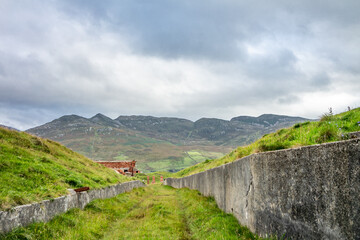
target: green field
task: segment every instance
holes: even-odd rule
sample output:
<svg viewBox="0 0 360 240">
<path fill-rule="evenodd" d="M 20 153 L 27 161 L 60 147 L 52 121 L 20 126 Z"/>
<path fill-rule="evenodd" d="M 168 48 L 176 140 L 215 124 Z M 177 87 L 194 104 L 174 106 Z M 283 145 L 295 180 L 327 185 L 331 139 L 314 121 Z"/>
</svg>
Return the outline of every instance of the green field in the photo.
<svg viewBox="0 0 360 240">
<path fill-rule="evenodd" d="M 245 227 L 239 225 L 235 217 L 220 210 L 213 198 L 205 198 L 197 191 L 186 189 L 174 189 L 168 186 L 152 185 L 147 187 L 135 189 L 128 193 L 121 194 L 111 199 L 96 200 L 87 205 L 85 210 L 73 209 L 64 214 L 57 216 L 48 223 L 36 223 L 24 228 L 17 229 L 2 237 L 3 240 L 26 239 L 37 239 L 41 240 L 56 239 L 76 240 L 81 239 L 162 239 L 230 239 L 262 239 L 252 233 Z"/>
<path fill-rule="evenodd" d="M 167 159 L 161 159 L 154 161 L 144 162 L 140 162 L 137 164 L 140 169 L 145 169 L 145 172 L 149 172 L 149 170 L 158 171 L 178 171 L 185 168 L 204 161 L 209 159 L 213 159 L 218 158 L 223 156 L 224 154 L 220 152 L 210 152 L 199 150 L 192 150 L 183 152 L 183 156 L 178 157 L 174 157 Z"/>
<path fill-rule="evenodd" d="M 124 161 L 129 159 L 129 157 L 125 155 L 125 154 L 120 152 L 116 157 L 114 157 L 115 160 L 120 161 Z"/>
<path fill-rule="evenodd" d="M 23 132 L 18 132 L 1 128 L 0 129 L 0 210 L 8 209 L 14 206 L 53 198 L 61 196 L 67 193 L 67 189 L 88 186 L 92 188 L 98 188 L 121 182 L 130 181 L 130 178 L 117 174 L 113 171 L 53 141 L 39 138 Z"/>
<path fill-rule="evenodd" d="M 126 161 L 137 160 L 136 166 L 139 170 L 146 173 L 157 171 L 178 171 L 185 168 L 206 160 L 218 158 L 231 151 L 231 148 L 226 146 L 186 146 L 173 144 L 169 142 L 150 138 L 138 135 L 127 135 L 123 133 L 118 129 L 114 129 L 109 132 L 102 132 L 98 133 L 97 131 L 102 129 L 93 128 L 92 132 L 85 133 L 80 131 L 69 134 L 64 134 L 64 139 L 58 139 L 61 143 L 94 160 L 109 161 Z M 66 136 L 70 137 L 67 140 Z"/>
<path fill-rule="evenodd" d="M 182 170 L 172 175 L 174 177 L 181 177 L 186 176 L 200 172 L 228 163 L 245 156 L 255 153 L 304 146 L 349 139 L 348 132 L 360 131 L 360 108 L 357 108 L 350 111 L 335 115 L 328 113 L 323 115 L 319 122 L 309 122 L 299 123 L 289 128 L 280 129 L 274 133 L 267 134 L 253 143 L 246 146 L 239 147 L 223 157 L 212 160 L 208 160 Z"/>
</svg>

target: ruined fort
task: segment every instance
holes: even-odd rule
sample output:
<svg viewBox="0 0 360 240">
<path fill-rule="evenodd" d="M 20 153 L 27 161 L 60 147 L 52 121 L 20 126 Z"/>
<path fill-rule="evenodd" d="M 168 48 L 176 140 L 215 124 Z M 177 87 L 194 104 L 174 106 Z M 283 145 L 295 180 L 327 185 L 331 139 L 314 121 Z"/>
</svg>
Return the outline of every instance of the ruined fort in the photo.
<svg viewBox="0 0 360 240">
<path fill-rule="evenodd" d="M 136 162 L 135 160 L 129 162 L 127 161 L 115 161 L 117 162 L 111 161 L 99 161 L 98 163 L 105 166 L 106 167 L 113 169 L 119 173 L 125 175 L 129 175 L 133 176 L 135 174 L 140 172 L 139 170 L 135 168 Z"/>
</svg>

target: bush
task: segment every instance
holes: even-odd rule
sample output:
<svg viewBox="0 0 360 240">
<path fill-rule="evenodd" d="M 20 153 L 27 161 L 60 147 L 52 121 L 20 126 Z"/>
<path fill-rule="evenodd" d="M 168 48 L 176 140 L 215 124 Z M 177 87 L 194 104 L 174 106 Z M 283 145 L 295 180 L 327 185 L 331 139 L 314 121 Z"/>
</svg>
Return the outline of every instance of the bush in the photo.
<svg viewBox="0 0 360 240">
<path fill-rule="evenodd" d="M 66 183 L 73 187 L 81 187 L 81 181 L 79 179 L 73 178 L 69 178 L 65 180 Z"/>
<path fill-rule="evenodd" d="M 288 146 L 284 143 L 280 142 L 268 143 L 261 142 L 258 147 L 258 149 L 260 152 L 271 151 L 283 149 L 286 149 Z"/>
<path fill-rule="evenodd" d="M 334 116 L 333 115 L 329 113 L 326 113 L 322 115 L 320 119 L 320 122 L 327 122 L 332 121 L 334 120 Z"/>
</svg>

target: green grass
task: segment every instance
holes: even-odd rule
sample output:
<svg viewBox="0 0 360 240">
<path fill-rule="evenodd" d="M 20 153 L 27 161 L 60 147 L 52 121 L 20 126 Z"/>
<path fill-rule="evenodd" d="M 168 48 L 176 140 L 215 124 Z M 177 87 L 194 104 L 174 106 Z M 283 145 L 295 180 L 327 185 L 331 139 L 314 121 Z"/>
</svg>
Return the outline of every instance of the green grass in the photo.
<svg viewBox="0 0 360 240">
<path fill-rule="evenodd" d="M 156 183 L 157 182 L 159 182 L 162 175 L 164 179 L 165 179 L 172 176 L 172 173 L 164 171 L 158 171 L 160 172 L 146 173 L 147 174 L 142 173 L 136 174 L 135 179 L 137 180 L 144 181 L 146 184 L 147 180 L 147 177 L 148 175 L 151 183 L 153 176 L 155 176 Z"/>
<path fill-rule="evenodd" d="M 224 154 L 216 152 L 208 152 L 197 150 L 194 150 L 186 152 L 187 156 L 186 158 L 191 160 L 197 163 L 202 162 L 208 159 L 215 159 L 223 156 Z"/>
<path fill-rule="evenodd" d="M 194 162 L 191 158 L 185 157 L 184 158 L 172 159 L 166 159 L 149 162 L 146 163 L 146 165 L 152 169 L 155 169 L 159 171 L 166 171 L 171 169 L 175 170 L 179 170 L 184 168 L 195 164 L 199 162 Z M 139 167 L 141 166 L 140 164 Z"/>
<path fill-rule="evenodd" d="M 76 188 L 84 186 L 88 186 L 91 188 L 98 188 L 121 182 L 129 181 L 130 178 L 117 174 L 113 171 L 53 141 L 39 138 L 23 132 L 18 132 L 0 128 L 0 209 L 5 210 L 15 206 L 57 197 L 67 194 L 67 188 Z"/>
<path fill-rule="evenodd" d="M 114 159 L 118 161 L 123 161 L 128 160 L 128 156 L 127 156 L 124 154 L 120 152 L 118 155 L 118 157 L 117 155 Z"/>
<path fill-rule="evenodd" d="M 173 174 L 172 177 L 182 177 L 197 173 L 231 162 L 235 160 L 254 153 L 285 149 L 336 141 L 348 139 L 348 132 L 360 131 L 360 108 L 358 108 L 336 115 L 328 114 L 324 114 L 319 122 L 309 122 L 299 123 L 289 128 L 280 129 L 277 132 L 265 135 L 260 139 L 249 145 L 239 147 L 223 157 L 213 160 L 208 160 L 193 166 L 183 169 L 183 170 Z"/>
<path fill-rule="evenodd" d="M 205 198 L 197 191 L 186 189 L 175 189 L 168 186 L 152 185 L 148 187 L 136 189 L 128 193 L 121 194 L 111 199 L 96 200 L 87 205 L 84 210 L 74 209 L 53 219 L 48 223 L 35 223 L 25 228 L 19 228 L 1 237 L 5 240 L 12 239 L 75 239 L 175 239 L 262 239 L 248 231 L 247 227 L 240 226 L 233 215 L 226 214 L 218 208 L 213 198 Z"/>
<path fill-rule="evenodd" d="M 225 155 L 224 153 L 201 150 L 191 150 L 189 151 L 185 151 L 179 156 L 173 156 L 166 159 L 155 159 L 154 161 L 140 162 L 137 163 L 138 168 L 145 171 L 143 172 L 149 172 L 149 169 L 162 172 L 167 171 L 178 171 L 193 165 L 204 161 L 208 159 L 213 159 L 218 158 Z"/>
</svg>

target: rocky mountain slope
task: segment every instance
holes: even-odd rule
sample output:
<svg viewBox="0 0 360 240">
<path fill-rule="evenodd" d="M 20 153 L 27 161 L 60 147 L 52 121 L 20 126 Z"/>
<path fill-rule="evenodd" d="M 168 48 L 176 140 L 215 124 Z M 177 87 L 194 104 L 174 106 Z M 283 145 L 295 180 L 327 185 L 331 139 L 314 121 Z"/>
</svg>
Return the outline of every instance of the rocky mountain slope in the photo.
<svg viewBox="0 0 360 240">
<path fill-rule="evenodd" d="M 293 117 L 269 114 L 265 114 L 258 117 L 241 116 L 233 118 L 229 121 L 215 118 L 202 118 L 194 122 L 185 119 L 175 118 L 159 118 L 148 116 L 121 116 L 113 121 L 116 122 L 128 128 L 142 133 L 148 136 L 173 142 L 174 143 L 180 143 L 198 141 L 210 141 L 217 145 L 225 145 L 234 146 L 243 145 L 256 139 L 260 135 L 271 132 L 279 128 L 285 127 L 300 122 L 308 120 L 306 119 L 298 117 Z M 250 140 L 244 140 L 238 136 L 246 136 Z M 234 137 L 238 140 L 233 141 Z"/>
<path fill-rule="evenodd" d="M 233 118 L 230 121 L 212 118 L 203 118 L 194 122 L 187 119 L 145 116 L 122 116 L 112 119 L 100 113 L 90 118 L 86 118 L 75 115 L 67 115 L 38 127 L 27 130 L 27 132 L 43 137 L 58 141 L 78 152 L 95 160 L 127 160 L 134 159 L 138 161 L 139 168 L 144 171 L 152 171 L 165 170 L 176 171 L 202 161 L 219 157 L 231 150 L 235 146 L 244 145 L 254 141 L 263 135 L 281 128 L 289 126 L 299 122 L 308 121 L 304 118 L 267 114 L 257 117 L 241 116 Z"/>
</svg>

